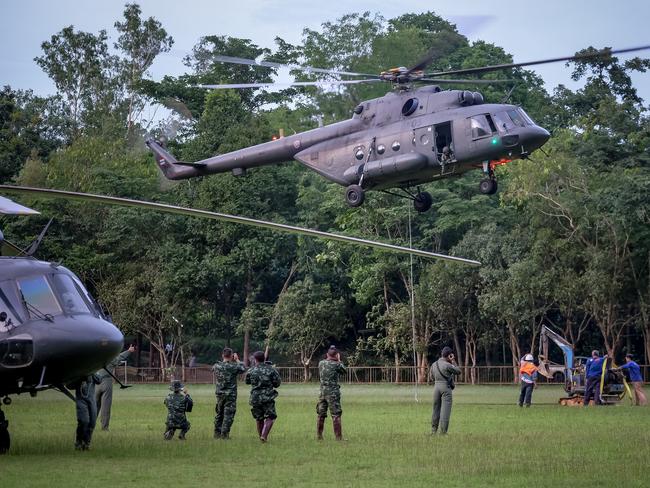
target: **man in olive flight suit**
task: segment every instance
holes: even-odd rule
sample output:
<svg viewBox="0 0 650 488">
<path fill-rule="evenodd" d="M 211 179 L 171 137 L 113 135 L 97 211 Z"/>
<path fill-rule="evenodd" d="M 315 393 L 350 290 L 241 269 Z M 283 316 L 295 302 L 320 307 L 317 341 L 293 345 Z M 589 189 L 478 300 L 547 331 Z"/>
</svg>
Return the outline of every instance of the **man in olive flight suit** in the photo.
<svg viewBox="0 0 650 488">
<path fill-rule="evenodd" d="M 124 351 L 107 364 L 105 369 L 98 370 L 96 374 L 100 381 L 95 393 L 95 397 L 98 415 L 101 415 L 101 423 L 103 431 L 108 431 L 110 421 L 113 391 L 113 377 L 111 376 L 114 372 L 117 365 L 126 360 L 135 350 L 132 344 L 128 349 Z"/>
<path fill-rule="evenodd" d="M 252 415 L 256 421 L 258 434 L 262 442 L 266 442 L 274 422 L 277 417 L 275 407 L 275 399 L 279 393 L 274 388 L 280 387 L 281 381 L 280 375 L 270 362 L 264 361 L 264 352 L 258 351 L 253 354 L 255 364 L 247 373 L 245 379 L 246 384 L 251 384 L 250 402 Z"/>
<path fill-rule="evenodd" d="M 97 409 L 95 401 L 95 385 L 99 383 L 99 378 L 93 374 L 74 384 L 77 422 L 77 426 L 75 440 L 75 449 L 80 450 L 89 450 L 92 436 L 96 423 L 97 413 Z"/>
<path fill-rule="evenodd" d="M 341 421 L 342 409 L 340 399 L 340 392 L 339 377 L 345 373 L 346 369 L 341 361 L 340 354 L 333 344 L 328 350 L 326 358 L 320 361 L 318 366 L 320 381 L 320 396 L 316 407 L 317 415 L 317 439 L 322 441 L 325 420 L 329 409 L 332 416 L 333 428 L 336 440 L 342 440 L 342 425 Z"/>
<path fill-rule="evenodd" d="M 171 393 L 165 398 L 164 403 L 168 410 L 166 425 L 166 430 L 164 434 L 165 440 L 171 440 L 174 436 L 176 429 L 180 429 L 179 440 L 184 440 L 187 433 L 190 429 L 190 423 L 187 419 L 186 413 L 192 411 L 193 406 L 193 402 L 189 394 L 180 381 L 173 381 L 170 387 Z"/>
<path fill-rule="evenodd" d="M 237 381 L 238 375 L 243 373 L 247 370 L 239 360 L 237 353 L 233 353 L 232 349 L 225 347 L 222 353 L 222 361 L 217 362 L 213 367 L 216 383 L 216 400 L 214 430 L 214 439 L 221 438 L 228 439 L 231 427 L 235 418 L 237 397 Z"/>
<path fill-rule="evenodd" d="M 431 433 L 436 434 L 439 429 L 441 434 L 447 433 L 451 413 L 452 403 L 452 391 L 454 387 L 453 375 L 458 375 L 462 372 L 455 364 L 454 355 L 450 347 L 444 347 L 441 353 L 441 357 L 431 366 L 430 375 L 434 380 L 433 409 L 431 428 Z"/>
</svg>

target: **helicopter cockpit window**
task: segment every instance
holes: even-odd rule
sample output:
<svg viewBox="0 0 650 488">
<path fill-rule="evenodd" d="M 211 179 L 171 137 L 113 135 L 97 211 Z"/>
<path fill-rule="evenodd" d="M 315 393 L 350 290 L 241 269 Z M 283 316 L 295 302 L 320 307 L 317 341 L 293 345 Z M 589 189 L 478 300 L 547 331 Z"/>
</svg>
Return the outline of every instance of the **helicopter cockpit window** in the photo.
<svg viewBox="0 0 650 488">
<path fill-rule="evenodd" d="M 524 127 L 526 124 L 525 120 L 518 110 L 509 110 L 507 113 L 510 118 L 514 124 L 515 126 Z"/>
<path fill-rule="evenodd" d="M 491 119 L 489 121 L 487 115 L 479 115 L 470 118 L 470 122 L 472 134 L 472 138 L 475 139 L 484 137 L 492 135 L 493 132 L 497 132 Z"/>
<path fill-rule="evenodd" d="M 78 313 L 90 313 L 89 307 L 80 294 L 72 279 L 67 274 L 54 274 L 52 277 L 53 284 L 61 299 L 61 303 L 65 314 Z"/>
<path fill-rule="evenodd" d="M 35 318 L 41 318 L 46 314 L 53 315 L 62 313 L 50 286 L 44 276 L 31 276 L 33 277 L 20 278 L 16 281 L 22 294 L 29 313 L 30 317 Z"/>
<path fill-rule="evenodd" d="M 522 108 L 518 108 L 517 110 L 527 123 L 529 125 L 535 125 L 535 123 L 531 118 Z"/>
</svg>

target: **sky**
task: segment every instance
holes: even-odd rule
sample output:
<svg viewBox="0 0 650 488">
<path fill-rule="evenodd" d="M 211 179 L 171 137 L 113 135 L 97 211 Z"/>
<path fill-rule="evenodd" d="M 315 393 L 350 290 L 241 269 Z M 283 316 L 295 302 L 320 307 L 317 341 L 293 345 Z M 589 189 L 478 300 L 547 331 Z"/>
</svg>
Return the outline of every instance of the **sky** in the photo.
<svg viewBox="0 0 650 488">
<path fill-rule="evenodd" d="M 201 36 L 214 34 L 246 38 L 263 47 L 274 47 L 273 40 L 278 35 L 288 42 L 300 43 L 303 27 L 318 29 L 323 22 L 334 21 L 346 13 L 369 11 L 391 18 L 406 13 L 419 13 L 433 10 L 439 15 L 457 24 L 460 31 L 472 41 L 483 40 L 503 47 L 518 62 L 569 55 L 588 46 L 624 48 L 650 44 L 648 21 L 650 17 L 650 0 L 630 0 L 615 2 L 608 0 L 547 0 L 543 1 L 519 0 L 400 0 L 330 0 L 326 2 L 313 2 L 302 0 L 240 0 L 236 2 L 221 0 L 137 0 L 145 17 L 154 16 L 175 40 L 172 52 L 160 55 L 150 70 L 151 79 L 159 80 L 165 75 L 175 76 L 186 72 L 181 60 L 193 47 Z M 121 18 L 125 1 L 111 0 L 3 0 L 0 6 L 3 27 L 0 31 L 0 86 L 11 84 L 12 88 L 29 89 L 40 95 L 54 94 L 54 86 L 33 60 L 41 51 L 40 44 L 68 25 L 74 25 L 74 29 L 95 32 L 105 28 L 112 39 L 116 38 L 113 23 Z M 575 89 L 579 86 L 569 80 L 571 70 L 560 63 L 532 68 L 545 80 L 548 91 L 560 83 Z M 650 102 L 650 73 L 634 76 L 635 85 L 646 102 Z"/>
</svg>

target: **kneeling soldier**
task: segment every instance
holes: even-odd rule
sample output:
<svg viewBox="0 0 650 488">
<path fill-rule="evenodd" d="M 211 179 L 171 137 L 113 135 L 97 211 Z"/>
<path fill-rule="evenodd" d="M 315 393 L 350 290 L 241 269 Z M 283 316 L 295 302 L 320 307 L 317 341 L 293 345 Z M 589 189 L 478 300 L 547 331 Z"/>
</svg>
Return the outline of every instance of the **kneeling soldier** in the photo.
<svg viewBox="0 0 650 488">
<path fill-rule="evenodd" d="M 328 351 L 326 359 L 320 361 L 318 365 L 320 381 L 320 394 L 316 409 L 318 417 L 317 420 L 317 438 L 322 441 L 325 420 L 327 416 L 328 407 L 332 417 L 333 428 L 336 440 L 342 440 L 342 425 L 341 421 L 342 409 L 340 399 L 340 392 L 339 377 L 344 374 L 346 370 L 340 359 L 340 355 L 335 346 L 331 345 Z"/>
<path fill-rule="evenodd" d="M 245 379 L 246 384 L 250 384 L 252 388 L 249 401 L 252 415 L 256 421 L 258 434 L 262 442 L 266 442 L 274 422 L 277 417 L 275 407 L 275 399 L 279 393 L 274 388 L 280 387 L 281 379 L 279 374 L 275 368 L 268 362 L 264 362 L 264 353 L 261 351 L 256 351 L 253 356 L 256 364 L 247 372 Z"/>
<path fill-rule="evenodd" d="M 166 430 L 163 437 L 167 440 L 173 439 L 176 429 L 181 429 L 179 436 L 179 440 L 184 440 L 187 432 L 190 430 L 190 423 L 187 419 L 186 412 L 191 412 L 193 407 L 193 402 L 189 394 L 180 381 L 174 381 L 170 387 L 171 393 L 165 398 L 164 403 L 168 410 L 166 425 Z"/>
</svg>

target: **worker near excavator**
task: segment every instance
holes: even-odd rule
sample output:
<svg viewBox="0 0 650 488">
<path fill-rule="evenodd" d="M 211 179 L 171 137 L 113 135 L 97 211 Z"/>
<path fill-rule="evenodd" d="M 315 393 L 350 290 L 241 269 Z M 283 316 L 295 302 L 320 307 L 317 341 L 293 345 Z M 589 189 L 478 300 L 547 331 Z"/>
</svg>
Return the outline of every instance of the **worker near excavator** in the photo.
<svg viewBox="0 0 650 488">
<path fill-rule="evenodd" d="M 643 378 L 640 367 L 633 359 L 632 354 L 627 354 L 625 357 L 627 363 L 616 369 L 617 371 L 626 370 L 629 374 L 630 382 L 633 386 L 634 390 L 634 405 L 641 406 L 647 405 L 647 399 L 642 388 L 643 382 Z"/>
<path fill-rule="evenodd" d="M 520 407 L 524 406 L 529 407 L 531 406 L 532 396 L 533 389 L 534 389 L 538 373 L 538 368 L 534 363 L 534 358 L 532 354 L 526 354 L 520 363 L 520 379 L 521 387 L 518 405 Z"/>
<path fill-rule="evenodd" d="M 587 362 L 585 366 L 585 375 L 586 379 L 583 406 L 588 406 L 592 397 L 593 397 L 595 405 L 601 405 L 602 403 L 600 395 L 600 386 L 603 366 L 603 362 L 607 357 L 607 355 L 600 357 L 598 350 L 592 350 L 592 357 Z"/>
</svg>

